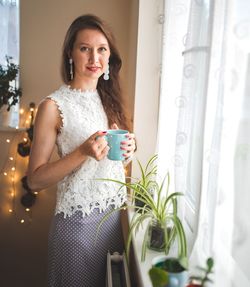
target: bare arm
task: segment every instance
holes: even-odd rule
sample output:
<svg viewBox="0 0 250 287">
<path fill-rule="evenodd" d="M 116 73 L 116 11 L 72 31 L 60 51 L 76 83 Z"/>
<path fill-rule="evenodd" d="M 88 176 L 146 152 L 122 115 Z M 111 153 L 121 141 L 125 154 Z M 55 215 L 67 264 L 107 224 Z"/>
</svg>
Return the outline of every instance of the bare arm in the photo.
<svg viewBox="0 0 250 287">
<path fill-rule="evenodd" d="M 36 117 L 33 140 L 30 157 L 28 171 L 28 185 L 33 190 L 38 190 L 46 188 L 58 182 L 78 167 L 90 156 L 97 160 L 101 160 L 107 154 L 108 150 L 107 144 L 103 137 L 102 138 L 103 133 L 99 131 L 93 135 L 71 153 L 60 159 L 54 162 L 49 162 L 55 145 L 57 134 L 61 124 L 60 114 L 54 101 L 48 99 L 42 102 L 39 107 Z M 97 136 L 99 136 L 97 140 L 95 140 Z"/>
</svg>

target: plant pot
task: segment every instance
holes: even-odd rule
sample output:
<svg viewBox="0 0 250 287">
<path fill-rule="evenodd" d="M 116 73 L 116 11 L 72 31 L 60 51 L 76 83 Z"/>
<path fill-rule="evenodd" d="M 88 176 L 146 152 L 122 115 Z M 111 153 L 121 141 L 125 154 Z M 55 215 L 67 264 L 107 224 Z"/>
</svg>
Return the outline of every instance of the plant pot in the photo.
<svg viewBox="0 0 250 287">
<path fill-rule="evenodd" d="M 165 236 L 165 232 L 164 227 L 162 227 L 160 223 L 155 220 L 153 220 L 149 223 L 148 230 L 148 236 L 147 247 L 150 249 L 161 252 L 165 250 L 165 241 L 166 243 Z"/>
<path fill-rule="evenodd" d="M 15 128 L 19 126 L 19 105 L 17 102 L 17 104 L 11 107 L 9 111 L 7 110 L 8 106 L 9 105 L 3 105 L 0 109 L 0 127 L 5 128 L 6 128 L 10 127 Z"/>
<path fill-rule="evenodd" d="M 188 281 L 188 273 L 186 269 L 180 263 L 179 259 L 177 258 L 170 258 L 166 256 L 162 255 L 164 256 L 158 256 L 153 259 L 152 263 L 152 267 L 149 272 L 150 278 L 153 285 L 154 286 L 175 287 L 185 287 Z M 156 284 L 159 283 L 158 279 L 161 275 L 162 283 L 163 284 Z M 165 281 L 164 279 L 165 276 Z"/>
<path fill-rule="evenodd" d="M 8 111 L 7 110 L 8 105 L 7 107 L 7 105 L 3 105 L 0 110 L 0 126 L 3 127 L 9 127 L 10 123 L 10 112 Z"/>
</svg>

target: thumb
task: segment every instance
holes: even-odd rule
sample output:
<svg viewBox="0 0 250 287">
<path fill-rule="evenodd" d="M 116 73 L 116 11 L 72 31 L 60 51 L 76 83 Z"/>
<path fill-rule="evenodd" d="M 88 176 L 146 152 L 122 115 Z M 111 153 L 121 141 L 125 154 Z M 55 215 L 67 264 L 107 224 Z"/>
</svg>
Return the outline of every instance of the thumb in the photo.
<svg viewBox="0 0 250 287">
<path fill-rule="evenodd" d="M 106 135 L 107 131 L 98 131 L 91 136 L 91 137 L 93 140 L 97 140 L 98 138 L 98 137 Z"/>
<path fill-rule="evenodd" d="M 118 125 L 115 123 L 114 122 L 111 126 L 112 129 L 119 129 Z"/>
</svg>

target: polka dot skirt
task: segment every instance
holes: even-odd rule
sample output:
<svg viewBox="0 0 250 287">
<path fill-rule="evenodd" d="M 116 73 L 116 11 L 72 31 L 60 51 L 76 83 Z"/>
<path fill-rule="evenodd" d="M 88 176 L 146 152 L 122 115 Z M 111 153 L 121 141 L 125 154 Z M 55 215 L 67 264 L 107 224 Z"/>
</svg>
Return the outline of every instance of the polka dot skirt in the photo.
<svg viewBox="0 0 250 287">
<path fill-rule="evenodd" d="M 114 212 L 101 227 L 96 243 L 95 242 L 97 227 L 103 217 L 108 211 L 100 214 L 96 209 L 89 216 L 81 217 L 81 213 L 77 212 L 70 217 L 64 219 L 62 214 L 57 214 L 53 219 L 51 226 L 49 237 L 49 259 L 48 282 L 49 287 L 106 287 L 106 260 L 108 250 L 112 253 L 116 251 L 122 253 L 124 249 L 120 221 L 120 216 L 119 212 Z"/>
</svg>

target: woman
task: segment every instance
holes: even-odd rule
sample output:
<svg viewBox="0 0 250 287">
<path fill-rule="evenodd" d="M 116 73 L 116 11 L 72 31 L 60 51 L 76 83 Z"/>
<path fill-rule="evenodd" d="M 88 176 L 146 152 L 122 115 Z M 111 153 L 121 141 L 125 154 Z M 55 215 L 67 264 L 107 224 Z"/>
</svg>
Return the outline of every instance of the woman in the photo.
<svg viewBox="0 0 250 287">
<path fill-rule="evenodd" d="M 121 67 L 121 60 L 111 32 L 107 25 L 100 19 L 93 15 L 84 15 L 77 18 L 70 26 L 64 41 L 62 59 L 62 77 L 65 84 L 40 103 L 36 117 L 33 142 L 28 171 L 28 185 L 33 190 L 40 190 L 58 182 L 57 199 L 55 213 L 52 223 L 49 238 L 49 286 L 75 286 L 98 287 L 105 286 L 105 265 L 107 251 L 123 251 L 123 243 L 119 218 L 119 214 L 115 213 L 106 221 L 101 230 L 96 243 L 95 238 L 97 227 L 103 217 L 113 208 L 120 207 L 126 200 L 126 189 L 120 189 L 115 183 L 97 180 L 94 178 L 109 178 L 124 180 L 124 172 L 123 163 L 106 159 L 109 148 L 104 136 L 108 128 L 128 128 L 121 100 L 121 94 L 119 80 L 119 71 Z M 134 134 L 128 134 L 127 140 L 122 143 L 121 148 L 124 152 L 124 158 L 129 161 L 135 149 Z M 49 162 L 55 143 L 57 144 L 60 159 L 54 162 Z"/>
</svg>

